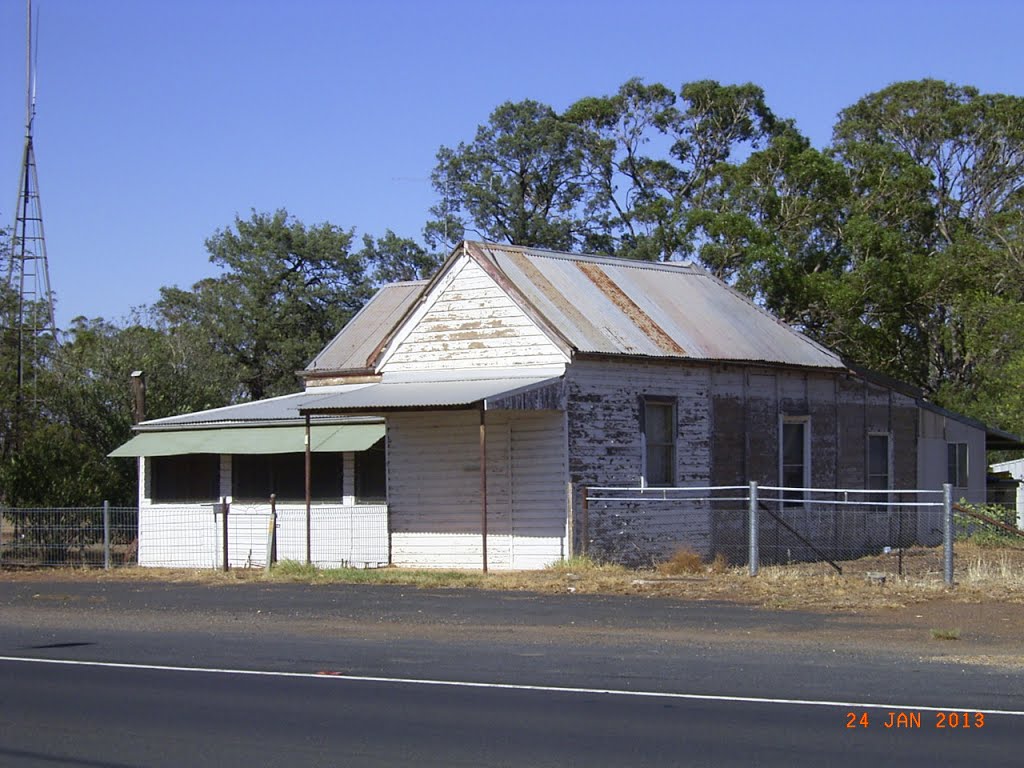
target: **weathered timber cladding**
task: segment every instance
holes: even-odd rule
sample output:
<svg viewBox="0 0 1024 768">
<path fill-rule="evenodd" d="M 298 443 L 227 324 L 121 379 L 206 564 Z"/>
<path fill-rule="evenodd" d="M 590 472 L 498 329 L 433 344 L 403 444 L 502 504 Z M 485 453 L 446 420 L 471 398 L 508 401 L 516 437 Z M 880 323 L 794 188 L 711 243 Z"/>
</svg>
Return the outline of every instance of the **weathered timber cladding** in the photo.
<svg viewBox="0 0 1024 768">
<path fill-rule="evenodd" d="M 401 412 L 389 416 L 388 442 L 389 458 L 388 489 L 392 560 L 396 566 L 478 568 L 482 566 L 479 419 L 478 411 Z M 497 569 L 541 567 L 563 557 L 565 548 L 565 501 L 564 422 L 559 412 L 499 412 L 487 412 L 488 567 Z"/>
<path fill-rule="evenodd" d="M 721 365 L 712 373 L 712 485 L 736 485 L 753 479 L 769 487 L 780 483 L 779 425 L 785 416 L 808 417 L 811 431 L 810 458 L 811 486 L 822 488 L 865 488 L 867 484 L 867 436 L 873 433 L 891 436 L 891 483 L 893 488 L 911 488 L 916 486 L 917 466 L 915 433 L 918 410 L 913 400 L 899 393 L 844 374 Z M 916 521 L 875 514 L 858 522 L 854 517 L 802 505 L 772 510 L 792 526 L 807 533 L 815 545 L 834 547 L 841 543 L 868 549 L 897 544 L 896 538 L 909 539 L 908 529 L 916 526 Z M 715 504 L 712 550 L 735 559 L 748 535 L 742 528 L 742 516 L 726 504 Z M 806 546 L 793 538 L 769 513 L 760 517 L 764 558 L 802 559 L 814 556 Z"/>
<path fill-rule="evenodd" d="M 436 294 L 428 298 L 428 306 L 409 333 L 399 340 L 394 351 L 385 362 L 383 369 L 389 371 L 558 365 L 566 363 L 566 357 L 479 265 L 467 258 L 453 266 L 452 279 L 440 285 Z"/>
<path fill-rule="evenodd" d="M 751 370 L 748 374 L 748 383 L 746 389 L 747 397 L 744 407 L 749 434 L 748 468 L 747 479 L 766 485 L 777 484 L 779 476 L 778 448 L 779 444 L 779 410 L 777 378 L 774 373 L 759 373 Z M 723 456 L 715 461 L 728 461 L 728 457 Z"/>
<path fill-rule="evenodd" d="M 748 472 L 750 444 L 750 434 L 747 422 L 746 393 L 747 389 L 747 370 L 737 366 L 715 366 L 712 370 L 712 485 L 740 486 L 749 484 Z M 745 563 L 749 544 L 749 529 L 745 503 L 730 501 L 715 501 L 712 505 L 712 542 L 713 554 L 722 553 L 730 562 Z M 725 494 L 733 497 L 739 494 Z"/>
<path fill-rule="evenodd" d="M 707 485 L 710 479 L 711 427 L 709 395 L 710 373 L 708 366 L 651 362 L 629 362 L 606 359 L 577 360 L 566 373 L 569 400 L 567 416 L 571 479 L 576 486 L 637 486 L 642 476 L 643 448 L 640 430 L 640 404 L 642 396 L 675 397 L 677 413 L 676 485 Z M 615 508 L 590 510 L 587 531 L 581 530 L 578 518 L 577 545 L 598 557 L 635 564 L 665 557 L 682 546 L 708 555 L 712 536 L 708 505 L 701 502 L 686 502 L 685 508 L 662 504 L 656 507 L 645 503 L 619 504 Z"/>
<path fill-rule="evenodd" d="M 862 380 L 844 376 L 839 378 L 837 391 L 839 416 L 838 439 L 838 450 L 843 459 L 839 463 L 838 481 L 837 486 L 844 488 L 863 488 L 866 477 L 865 468 L 868 426 L 866 408 L 866 383 Z"/>
<path fill-rule="evenodd" d="M 836 375 L 830 374 L 806 373 L 807 395 L 806 409 L 810 418 L 811 436 L 811 483 L 813 487 L 830 488 L 837 487 L 837 468 L 839 461 L 836 441 L 837 427 L 836 388 Z"/>
</svg>

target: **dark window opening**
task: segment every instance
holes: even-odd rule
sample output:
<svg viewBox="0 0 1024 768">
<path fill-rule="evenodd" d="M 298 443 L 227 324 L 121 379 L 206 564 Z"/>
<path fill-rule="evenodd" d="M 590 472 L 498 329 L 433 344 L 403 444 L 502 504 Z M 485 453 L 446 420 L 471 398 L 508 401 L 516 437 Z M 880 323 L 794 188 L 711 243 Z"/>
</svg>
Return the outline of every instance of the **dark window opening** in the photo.
<svg viewBox="0 0 1024 768">
<path fill-rule="evenodd" d="M 186 454 L 170 456 L 157 456 L 149 458 L 150 490 L 150 497 L 153 502 L 175 502 L 180 503 L 211 502 L 219 498 L 219 471 L 220 467 L 219 454 Z"/>
<path fill-rule="evenodd" d="M 279 454 L 237 454 L 232 456 L 232 495 L 235 500 L 266 501 L 272 493 L 281 501 L 305 501 L 305 453 Z M 342 501 L 342 453 L 316 452 L 311 454 L 311 499 L 319 501 Z"/>
<path fill-rule="evenodd" d="M 947 482 L 958 488 L 966 488 L 968 484 L 968 443 L 948 443 L 947 448 Z"/>
<path fill-rule="evenodd" d="M 808 452 L 807 448 L 808 424 L 805 420 L 783 421 L 781 439 L 781 485 L 789 489 L 804 489 L 808 484 Z M 805 502 L 805 490 L 787 490 L 783 492 L 785 506 L 793 506 Z"/>
<path fill-rule="evenodd" d="M 385 503 L 387 498 L 386 479 L 386 461 L 385 438 L 382 438 L 366 450 L 355 454 L 355 498 L 357 503 Z"/>
<path fill-rule="evenodd" d="M 642 427 L 644 446 L 644 468 L 643 477 L 646 486 L 674 486 L 676 479 L 675 469 L 676 463 L 676 404 L 674 399 L 666 398 L 644 398 L 642 402 Z"/>
<path fill-rule="evenodd" d="M 868 490 L 888 490 L 890 486 L 889 447 L 889 435 L 877 434 L 868 436 Z"/>
</svg>

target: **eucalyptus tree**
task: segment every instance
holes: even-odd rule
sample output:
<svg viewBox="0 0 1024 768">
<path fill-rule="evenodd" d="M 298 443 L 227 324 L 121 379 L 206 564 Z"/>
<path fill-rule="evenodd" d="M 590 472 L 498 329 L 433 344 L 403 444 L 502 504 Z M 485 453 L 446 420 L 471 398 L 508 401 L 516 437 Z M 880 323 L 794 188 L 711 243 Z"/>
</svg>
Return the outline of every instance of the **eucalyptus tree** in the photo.
<svg viewBox="0 0 1024 768">
<path fill-rule="evenodd" d="M 211 262 L 223 270 L 220 275 L 199 281 L 189 291 L 174 287 L 163 288 L 156 308 L 172 329 L 190 328 L 204 336 L 212 347 L 232 366 L 240 399 L 256 399 L 294 391 L 297 385 L 295 371 L 302 369 L 364 303 L 372 290 L 366 263 L 351 249 L 353 233 L 327 222 L 309 227 L 280 210 L 273 213 L 254 213 L 246 220 L 236 216 L 233 228 L 218 230 L 206 243 Z"/>
<path fill-rule="evenodd" d="M 652 260 L 669 260 L 700 255 L 700 247 L 707 235 L 702 226 L 707 220 L 701 213 L 719 204 L 723 174 L 743 157 L 764 144 L 784 126 L 767 107 L 763 91 L 754 84 L 724 85 L 710 79 L 683 84 L 678 93 L 661 84 L 647 85 L 635 78 L 624 83 L 615 95 L 580 99 L 567 110 L 565 117 L 587 130 L 588 210 L 592 220 L 590 228 L 602 236 L 592 238 L 603 250 L 623 256 Z M 706 264 L 721 277 L 729 277 L 730 265 L 713 262 Z"/>
<path fill-rule="evenodd" d="M 975 385 L 1016 358 L 1024 345 L 1024 328 L 1002 320 L 1018 315 L 1024 295 L 1024 239 L 1024 98 L 980 93 L 977 89 L 933 80 L 897 83 L 865 97 L 841 113 L 834 134 L 834 155 L 848 170 L 854 190 L 846 236 L 853 273 L 863 276 L 860 287 L 864 323 L 880 327 L 885 323 L 898 328 L 916 352 L 913 360 L 901 362 L 908 377 L 928 392 L 969 407 Z"/>
<path fill-rule="evenodd" d="M 431 180 L 440 200 L 430 211 L 434 218 L 425 228 L 429 244 L 446 249 L 464 237 L 465 233 L 491 241 L 570 250 L 581 243 L 588 227 L 583 210 L 586 191 L 583 165 L 585 136 L 578 126 L 559 115 L 549 106 L 532 100 L 507 102 L 494 109 L 487 123 L 478 127 L 472 141 L 452 147 L 441 146 Z"/>
</svg>

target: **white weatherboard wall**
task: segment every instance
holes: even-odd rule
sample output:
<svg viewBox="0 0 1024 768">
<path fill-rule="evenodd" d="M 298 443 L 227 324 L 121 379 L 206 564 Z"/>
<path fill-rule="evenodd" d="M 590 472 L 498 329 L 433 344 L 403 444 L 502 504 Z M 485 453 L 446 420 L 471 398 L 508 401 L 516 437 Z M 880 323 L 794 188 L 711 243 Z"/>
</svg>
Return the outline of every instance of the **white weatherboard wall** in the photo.
<svg viewBox="0 0 1024 768">
<path fill-rule="evenodd" d="M 568 359 L 475 261 L 465 258 L 452 265 L 452 271 L 427 300 L 422 310 L 414 315 L 407 331 L 399 336 L 393 351 L 387 354 L 382 365 L 382 371 L 500 368 L 563 365 Z"/>
<path fill-rule="evenodd" d="M 154 503 L 149 496 L 145 459 L 139 459 L 139 497 L 138 562 L 141 567 L 216 568 L 222 566 L 222 518 L 214 513 L 214 500 L 204 503 Z M 346 451 L 343 455 L 343 497 L 335 502 L 317 502 L 311 505 L 310 551 L 312 563 L 320 567 L 376 567 L 388 564 L 387 506 L 383 504 L 356 504 L 354 497 L 354 454 Z M 270 518 L 270 503 L 233 502 L 231 495 L 231 458 L 225 454 L 220 460 L 220 494 L 231 503 L 228 522 L 228 553 L 230 567 L 262 566 L 266 563 L 268 525 Z M 306 561 L 306 519 L 304 503 L 278 503 L 277 509 L 277 560 Z"/>
<path fill-rule="evenodd" d="M 389 460 L 389 501 L 392 562 L 399 566 L 479 569 L 482 565 L 481 506 L 479 462 L 479 415 L 477 411 L 399 413 L 389 416 L 388 442 Z M 487 415 L 488 567 L 495 569 L 540 568 L 566 556 L 564 421 L 561 411 L 489 411 Z"/>
</svg>

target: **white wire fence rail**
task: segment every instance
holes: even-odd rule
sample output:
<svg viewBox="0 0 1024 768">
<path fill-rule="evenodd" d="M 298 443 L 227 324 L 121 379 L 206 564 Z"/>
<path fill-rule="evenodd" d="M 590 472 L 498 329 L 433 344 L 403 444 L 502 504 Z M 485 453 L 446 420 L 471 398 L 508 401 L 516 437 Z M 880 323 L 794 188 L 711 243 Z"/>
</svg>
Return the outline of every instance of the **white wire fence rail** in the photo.
<svg viewBox="0 0 1024 768">
<path fill-rule="evenodd" d="M 951 585 L 954 530 L 952 492 L 948 486 L 940 490 L 883 490 L 802 488 L 760 485 L 753 482 L 746 485 L 666 488 L 592 487 L 583 488 L 582 533 L 583 551 L 590 556 L 635 567 L 655 565 L 683 547 L 709 560 L 720 557 L 733 564 L 748 564 L 751 575 L 756 575 L 761 565 L 803 562 L 826 562 L 842 574 L 842 562 L 884 552 L 896 554 L 901 575 L 903 551 L 911 546 L 943 547 L 943 577 Z"/>
<path fill-rule="evenodd" d="M 264 568 L 280 560 L 292 560 L 322 567 L 380 567 L 389 563 L 389 541 L 386 505 L 315 505 L 307 512 L 305 504 L 279 504 L 272 500 L 263 503 L 164 505 L 143 508 L 127 507 L 61 508 L 0 508 L 0 568 L 65 566 L 110 568 L 128 565 L 183 568 Z"/>
</svg>

